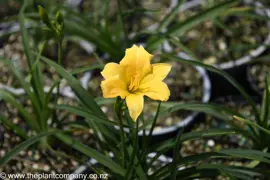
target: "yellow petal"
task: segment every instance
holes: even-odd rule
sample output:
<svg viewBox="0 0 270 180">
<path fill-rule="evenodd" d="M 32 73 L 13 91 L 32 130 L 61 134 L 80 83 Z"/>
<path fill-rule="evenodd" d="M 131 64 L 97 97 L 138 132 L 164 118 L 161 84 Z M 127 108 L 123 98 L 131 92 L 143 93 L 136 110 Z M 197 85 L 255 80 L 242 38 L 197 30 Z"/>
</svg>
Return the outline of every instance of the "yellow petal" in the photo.
<svg viewBox="0 0 270 180">
<path fill-rule="evenodd" d="M 135 45 L 131 46 L 133 47 L 127 49 L 124 58 L 121 60 L 120 65 L 124 67 L 126 74 L 126 78 L 130 80 L 131 83 L 129 84 L 131 85 L 130 90 L 135 87 L 136 89 L 139 84 L 140 81 L 144 76 L 152 71 L 152 67 L 150 63 L 152 56 L 152 55 L 147 52 L 142 46 L 139 47 Z"/>
<path fill-rule="evenodd" d="M 153 81 L 146 82 L 143 84 L 141 84 L 138 90 L 138 93 L 145 95 L 154 100 L 166 101 L 168 100 L 170 95 L 170 91 L 168 87 L 164 82 L 157 80 L 151 80 Z"/>
<path fill-rule="evenodd" d="M 148 83 L 148 82 L 157 80 L 160 81 L 164 80 L 170 71 L 171 70 L 171 66 L 170 64 L 162 63 L 157 63 L 152 65 L 152 73 L 149 74 L 142 79 L 140 84 L 143 84 Z"/>
<path fill-rule="evenodd" d="M 129 94 L 126 98 L 126 102 L 128 107 L 129 113 L 131 117 L 134 120 L 132 121 L 136 121 L 139 116 L 141 113 L 143 109 L 144 102 L 143 95 L 135 94 Z"/>
<path fill-rule="evenodd" d="M 123 74 L 123 70 L 121 66 L 119 64 L 115 63 L 110 63 L 106 64 L 102 72 L 101 71 L 102 76 L 106 79 L 114 76 Z"/>
<path fill-rule="evenodd" d="M 118 77 L 120 76 L 115 76 L 101 82 L 101 86 L 104 98 L 113 98 L 119 96 L 123 99 L 130 93 L 127 90 L 127 84 Z"/>
<path fill-rule="evenodd" d="M 161 80 L 165 79 L 168 74 L 169 73 L 171 69 L 171 65 L 166 63 L 155 63 L 157 64 L 153 64 L 152 67 L 152 75 L 153 73 L 156 79 L 157 77 L 157 79 Z"/>
</svg>

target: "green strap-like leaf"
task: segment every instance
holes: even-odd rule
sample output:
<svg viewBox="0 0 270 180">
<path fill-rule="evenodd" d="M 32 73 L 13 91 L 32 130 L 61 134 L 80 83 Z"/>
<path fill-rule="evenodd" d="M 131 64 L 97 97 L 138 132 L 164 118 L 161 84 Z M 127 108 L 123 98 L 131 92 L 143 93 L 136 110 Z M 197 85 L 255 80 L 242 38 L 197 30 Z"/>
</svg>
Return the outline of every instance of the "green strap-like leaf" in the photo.
<svg viewBox="0 0 270 180">
<path fill-rule="evenodd" d="M 233 172 L 238 171 L 238 173 L 243 172 L 248 169 L 251 174 L 253 169 L 256 174 L 260 173 L 264 175 L 266 175 L 267 169 L 266 171 L 259 169 L 252 168 L 252 169 L 244 167 L 236 167 L 223 165 L 215 164 L 202 165 L 200 169 L 199 167 L 201 166 L 196 165 L 196 163 L 207 160 L 218 158 L 227 159 L 231 159 L 231 158 L 255 160 L 262 162 L 269 163 L 270 161 L 270 154 L 260 151 L 255 150 L 237 149 L 229 149 L 227 150 L 223 150 L 216 152 L 209 152 L 183 157 L 177 162 L 177 167 L 183 169 L 178 171 L 177 176 L 177 177 L 181 177 L 181 179 L 190 179 L 202 177 L 201 171 L 199 171 L 203 169 L 205 172 L 208 168 L 210 171 L 210 173 L 206 173 L 204 177 L 208 177 L 215 172 L 218 173 L 214 176 L 221 174 L 220 169 L 220 168 L 224 169 L 225 167 L 227 171 L 230 167 L 230 169 L 229 173 L 233 175 Z M 158 170 L 152 175 L 151 174 L 151 179 L 155 179 L 157 177 L 169 177 L 171 171 L 170 167 L 172 163 L 169 163 L 162 167 Z M 196 168 L 192 167 L 190 168 L 186 168 L 186 165 L 192 165 L 190 164 L 195 163 Z M 270 172 L 267 172 L 267 178 L 270 174 Z M 247 170 L 244 174 L 248 174 Z M 209 168 L 213 166 L 215 168 Z M 217 171 L 214 170 L 216 169 Z"/>
<path fill-rule="evenodd" d="M 83 106 L 86 110 L 90 112 L 97 117 L 99 117 L 105 120 L 109 119 L 107 117 L 98 105 L 94 99 L 81 85 L 80 81 L 78 80 L 74 77 L 62 67 L 48 58 L 42 56 L 41 59 L 49 65 L 53 67 L 63 78 L 67 80 L 67 82 L 72 89 L 75 93 Z M 96 121 L 93 121 L 98 128 L 99 131 L 104 133 L 101 135 L 103 135 L 117 143 L 117 141 L 116 134 L 113 134 L 109 127 L 104 124 L 98 123 L 97 125 Z"/>
<path fill-rule="evenodd" d="M 258 129 L 259 129 L 264 132 L 269 136 L 270 134 L 270 130 L 267 129 L 259 125 L 253 121 L 249 120 L 236 116 L 234 116 L 234 118 L 246 124 L 247 125 L 251 125 L 249 126 L 256 127 Z"/>
<path fill-rule="evenodd" d="M 176 180 L 177 170 L 178 172 L 177 163 L 178 159 L 179 161 L 180 155 L 180 150 L 179 152 L 181 141 L 181 137 L 183 133 L 183 128 L 179 130 L 175 141 L 175 146 L 173 150 L 173 158 L 170 168 L 171 168 L 171 172 L 170 179 L 172 180 Z"/>
<path fill-rule="evenodd" d="M 45 57 L 42 56 L 41 59 L 49 65 L 53 67 L 63 78 L 67 80 L 67 82 L 71 87 L 74 91 L 77 96 L 84 105 L 89 108 L 92 112 L 97 113 L 97 115 L 105 117 L 104 113 L 102 111 L 95 101 L 94 100 L 92 96 L 81 86 L 80 81 L 79 81 L 75 78 L 63 68 L 61 66 Z"/>
<path fill-rule="evenodd" d="M 181 7 L 185 0 L 179 0 L 176 6 L 173 8 L 172 9 L 166 16 L 165 15 L 163 21 L 162 19 L 157 30 L 160 31 L 161 31 L 169 25 L 177 15 L 179 12 Z"/>
<path fill-rule="evenodd" d="M 85 22 L 81 23 L 80 23 L 73 20 L 65 19 L 65 31 L 70 34 L 76 36 L 80 37 L 89 42 L 93 43 L 100 49 L 104 52 L 110 53 L 112 55 L 117 57 L 121 56 L 122 53 L 117 49 L 115 44 L 113 45 L 111 45 L 111 43 L 110 39 L 106 38 L 109 40 L 105 41 L 103 40 L 104 35 L 100 34 L 101 30 L 99 30 L 97 26 L 93 25 L 89 25 L 89 20 L 87 21 L 83 19 L 80 19 Z M 76 15 L 76 18 L 80 17 L 78 16 L 80 15 Z"/>
<path fill-rule="evenodd" d="M 147 175 L 146 173 L 144 168 L 143 170 L 143 168 L 140 161 L 139 162 L 139 158 L 136 156 L 135 155 L 134 164 L 135 168 L 137 175 L 138 175 L 140 180 L 147 180 L 148 178 L 147 179 Z M 132 154 L 133 148 L 132 146 L 128 146 L 127 150 L 129 154 L 130 157 Z"/>
<path fill-rule="evenodd" d="M 270 101 L 270 96 L 269 98 L 270 94 L 269 92 L 270 90 L 270 76 L 268 75 L 266 76 L 265 77 L 265 88 L 264 93 L 262 106 L 261 111 L 261 118 L 260 125 L 263 125 L 261 126 L 267 127 L 268 125 L 269 111 L 270 111 L 269 107 Z"/>
<path fill-rule="evenodd" d="M 114 104 L 116 100 L 116 98 L 108 98 L 98 97 L 96 98 L 95 99 L 95 100 L 99 106 L 100 105 L 113 104 Z"/>
<path fill-rule="evenodd" d="M 161 105 L 165 108 L 165 109 L 160 112 L 159 115 L 160 118 L 167 116 L 172 113 L 181 110 L 189 110 L 193 111 L 202 112 L 206 113 L 220 119 L 225 120 L 232 120 L 232 117 L 237 114 L 238 116 L 242 116 L 239 113 L 230 108 L 226 107 L 222 105 L 216 104 L 194 103 L 185 103 L 185 104 L 177 102 L 170 102 L 166 103 L 166 102 Z M 142 126 L 141 126 L 139 130 L 141 130 L 145 128 L 150 125 L 153 121 L 154 120 L 152 120 L 147 122 Z"/>
<path fill-rule="evenodd" d="M 230 82 L 242 95 L 248 102 L 251 105 L 255 115 L 256 119 L 256 120 L 260 120 L 260 117 L 259 112 L 257 108 L 255 103 L 246 91 L 236 80 L 227 73 L 226 72 L 214 67 L 210 65 L 205 64 L 201 62 L 193 60 L 189 60 L 183 59 L 177 56 L 169 55 L 164 54 L 163 57 L 176 60 L 176 61 L 181 62 L 185 64 L 188 64 L 202 67 L 210 71 L 218 74 L 222 76 Z"/>
<path fill-rule="evenodd" d="M 112 157 L 108 157 L 93 149 L 83 144 L 69 136 L 62 134 L 56 134 L 56 137 L 65 143 L 69 145 L 73 148 L 90 157 L 98 161 L 98 163 L 99 163 L 107 167 L 112 171 L 123 176 L 125 175 L 126 171 L 125 169 L 118 164 L 114 162 L 111 158 Z"/>
<path fill-rule="evenodd" d="M 200 164 L 202 165 L 198 166 L 198 169 L 222 169 L 227 172 L 231 174 L 232 175 L 236 176 L 237 174 L 235 173 L 246 175 L 246 177 L 250 177 L 247 179 L 252 179 L 256 177 L 260 177 L 264 176 L 265 177 L 269 177 L 270 175 L 270 171 L 264 170 L 265 169 L 254 168 L 250 168 L 238 166 L 227 165 L 223 164 Z"/>
<path fill-rule="evenodd" d="M 235 134 L 235 129 L 231 129 L 227 128 L 226 129 L 222 129 L 216 128 L 218 129 L 208 129 L 203 131 L 199 131 L 193 132 L 185 133 L 181 136 L 180 141 L 181 143 L 190 140 L 199 139 L 208 137 L 212 137 L 224 135 Z M 175 144 L 175 138 L 172 138 L 165 141 L 153 146 L 151 149 L 156 151 L 157 152 L 172 149 L 170 148 L 174 148 Z"/>
<path fill-rule="evenodd" d="M 30 1 L 24 1 L 22 8 L 20 9 L 19 16 L 20 27 L 20 31 L 22 35 L 22 39 L 24 50 L 25 56 L 26 54 L 28 66 L 31 71 L 34 70 L 31 73 L 32 80 L 31 83 L 36 96 L 39 97 L 37 100 L 39 104 L 39 107 L 41 110 L 42 106 L 42 102 L 44 99 L 44 93 L 43 86 L 44 86 L 42 78 L 42 74 L 39 67 L 39 63 L 34 69 L 34 63 L 35 63 L 33 55 L 31 53 L 30 44 L 28 39 L 27 32 L 25 25 L 25 21 L 24 12 L 29 2 Z"/>
<path fill-rule="evenodd" d="M 204 21 L 208 19 L 211 19 L 220 15 L 221 15 L 221 12 L 227 9 L 237 2 L 239 0 L 229 0 L 224 2 L 223 2 L 216 5 L 200 13 L 195 15 L 188 19 L 175 25 L 166 32 L 166 35 L 178 35 L 181 33 L 186 31 Z"/>
<path fill-rule="evenodd" d="M 99 117 L 94 114 L 90 112 L 86 111 L 83 109 L 79 107 L 75 107 L 67 105 L 57 105 L 56 108 L 60 109 L 65 110 L 74 114 L 77 114 L 78 115 L 94 121 L 97 123 L 101 123 L 111 126 L 118 126 L 118 123 L 104 118 L 103 117 Z M 124 127 L 127 127 L 127 125 L 124 125 Z"/>
<path fill-rule="evenodd" d="M 33 63 L 34 65 L 34 60 L 30 50 L 29 43 L 27 36 L 27 35 L 24 19 L 25 19 L 24 16 L 24 12 L 27 6 L 29 1 L 24 1 L 23 5 L 20 10 L 19 14 L 20 30 L 20 31 L 22 35 L 23 44 L 26 57 L 27 57 L 28 61 L 27 60 L 29 68 L 32 69 Z"/>
<path fill-rule="evenodd" d="M 90 71 L 96 69 L 103 69 L 104 65 L 102 64 L 95 64 L 97 65 L 93 65 L 79 68 L 73 69 L 70 73 L 74 75 L 75 74 L 82 73 L 83 72 Z"/>
</svg>

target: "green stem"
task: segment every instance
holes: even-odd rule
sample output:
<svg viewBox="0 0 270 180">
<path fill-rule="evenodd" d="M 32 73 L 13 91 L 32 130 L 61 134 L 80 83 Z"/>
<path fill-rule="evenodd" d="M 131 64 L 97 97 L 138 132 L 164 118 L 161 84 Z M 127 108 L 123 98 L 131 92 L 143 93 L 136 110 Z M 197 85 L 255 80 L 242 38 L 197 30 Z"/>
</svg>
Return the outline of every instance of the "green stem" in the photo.
<svg viewBox="0 0 270 180">
<path fill-rule="evenodd" d="M 144 159 L 148 152 L 148 148 L 149 142 L 152 136 L 154 129 L 155 128 L 159 113 L 161 104 L 161 101 L 159 101 L 156 113 L 151 127 L 148 135 L 146 138 L 146 140 L 143 151 L 141 157 L 142 159 L 140 160 Z"/>
<path fill-rule="evenodd" d="M 180 145 L 181 141 L 180 141 L 182 133 L 183 133 L 183 129 L 184 128 L 180 129 L 178 133 L 175 141 L 175 145 L 173 151 L 173 160 L 171 166 L 172 170 L 171 168 L 171 180 L 176 180 L 177 171 L 178 167 L 177 169 L 177 163 L 179 159 L 180 154 L 179 149 L 180 151 Z"/>
<path fill-rule="evenodd" d="M 121 111 L 119 112 L 117 112 L 118 118 L 119 120 L 120 132 L 122 147 L 122 155 L 123 155 L 122 159 L 122 163 L 123 167 L 125 167 L 126 153 L 125 141 L 124 134 L 124 129 L 122 119 Z"/>
<path fill-rule="evenodd" d="M 136 130 L 133 134 L 134 143 L 133 146 L 134 148 L 132 153 L 130 162 L 125 176 L 125 180 L 128 180 L 131 172 L 132 172 L 132 168 L 134 167 L 134 163 L 135 157 L 137 153 L 138 145 L 138 121 L 137 119 L 136 126 Z"/>
<path fill-rule="evenodd" d="M 120 130 L 120 134 L 122 146 L 122 157 L 123 155 L 122 160 L 122 165 L 125 169 L 125 163 L 127 155 L 126 154 L 125 139 L 124 128 L 122 118 L 122 112 L 123 102 L 121 98 L 119 97 L 117 97 L 114 107 L 114 109 L 116 113 L 119 123 Z"/>
<path fill-rule="evenodd" d="M 156 123 L 160 109 L 161 104 L 161 100 L 158 104 L 157 110 L 155 115 L 154 120 L 149 133 L 148 138 L 148 143 L 149 141 L 149 140 L 151 137 L 153 133 L 153 131 L 156 125 Z"/>
<path fill-rule="evenodd" d="M 145 128 L 143 128 L 143 132 L 142 145 L 143 143 L 142 147 L 143 151 L 146 147 L 146 143 L 147 139 Z M 145 125 L 144 115 L 142 111 L 142 113 L 141 118 L 143 126 Z"/>
<path fill-rule="evenodd" d="M 63 53 L 61 52 L 63 51 L 62 46 L 62 40 L 59 40 L 58 43 L 58 59 L 57 63 L 60 65 L 62 65 L 62 57 Z M 60 84 L 59 82 L 57 86 L 56 89 L 57 87 L 57 92 L 55 98 L 55 105 L 59 104 L 58 103 L 58 101 L 60 93 Z M 57 115 L 57 111 L 56 109 L 54 111 L 53 118 L 58 124 L 59 122 Z"/>
<path fill-rule="evenodd" d="M 58 64 L 61 65 L 62 65 L 62 53 L 63 55 L 62 50 L 62 40 L 59 40 L 58 45 Z M 57 98 L 56 102 L 57 101 L 59 97 L 60 87 L 60 82 L 57 86 L 57 93 L 56 100 Z"/>
</svg>

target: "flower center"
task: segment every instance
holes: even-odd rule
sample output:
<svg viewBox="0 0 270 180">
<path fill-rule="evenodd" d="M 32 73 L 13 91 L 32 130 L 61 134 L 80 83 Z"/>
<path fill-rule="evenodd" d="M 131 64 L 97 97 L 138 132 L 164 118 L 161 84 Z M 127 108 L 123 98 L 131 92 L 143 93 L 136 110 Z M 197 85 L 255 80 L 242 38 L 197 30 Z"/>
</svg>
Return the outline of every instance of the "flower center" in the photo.
<svg viewBox="0 0 270 180">
<path fill-rule="evenodd" d="M 128 90 L 131 92 L 133 92 L 137 90 L 139 86 L 140 80 L 140 75 L 138 74 L 134 75 L 131 77 L 130 85 L 129 83 Z"/>
</svg>

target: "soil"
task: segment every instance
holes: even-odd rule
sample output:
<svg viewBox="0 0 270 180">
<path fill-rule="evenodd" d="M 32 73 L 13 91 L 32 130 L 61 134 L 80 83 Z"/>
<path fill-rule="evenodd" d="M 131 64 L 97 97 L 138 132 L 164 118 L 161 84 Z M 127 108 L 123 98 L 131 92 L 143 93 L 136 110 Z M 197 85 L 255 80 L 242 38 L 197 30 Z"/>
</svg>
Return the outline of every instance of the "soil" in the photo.
<svg viewBox="0 0 270 180">
<path fill-rule="evenodd" d="M 234 135 L 229 135 L 206 138 L 196 140 L 188 141 L 182 144 L 181 150 L 181 154 L 184 156 L 206 152 L 218 151 L 222 149 L 239 148 L 248 148 L 252 147 L 252 142 L 240 135 L 236 134 Z M 224 105 L 235 110 L 239 113 L 251 120 L 254 120 L 254 117 L 252 113 L 252 107 L 245 101 L 240 97 L 228 97 L 224 98 L 215 99 L 215 103 Z M 205 121 L 203 121 L 195 125 L 191 132 L 206 130 L 212 128 L 218 128 L 222 129 L 226 128 L 230 128 L 230 125 L 226 122 L 222 120 L 216 118 L 209 115 L 206 115 Z"/>
<path fill-rule="evenodd" d="M 0 19 L 2 19 L 2 17 L 10 16 L 14 15 L 18 13 L 21 5 L 19 5 L 21 4 L 15 1 L 17 0 L 11 0 L 6 3 L 7 2 L 1 2 L 0 9 Z"/>
<path fill-rule="evenodd" d="M 261 64 L 255 64 L 249 67 L 248 70 L 248 75 L 250 78 L 250 79 L 255 91 L 261 95 L 262 95 L 265 88 L 265 76 L 269 71 L 270 73 L 270 68 L 269 64 L 263 63 L 259 63 Z"/>
<path fill-rule="evenodd" d="M 233 149 L 237 148 L 250 149 L 252 146 L 252 142 L 241 135 L 236 134 L 234 135 L 229 135 L 219 136 L 208 138 L 202 138 L 194 140 L 189 141 L 185 141 L 182 145 L 180 150 L 180 154 L 185 157 L 196 154 L 200 154 L 206 152 L 213 152 L 222 150 L 227 149 Z M 241 97 L 228 97 L 226 98 L 222 98 L 215 100 L 215 103 L 222 104 L 228 107 L 235 109 L 239 113 L 240 113 L 246 117 L 249 117 L 249 119 L 253 119 L 252 110 L 251 106 L 246 103 Z M 229 124 L 221 120 L 211 116 L 206 115 L 205 121 L 202 121 L 194 126 L 191 132 L 206 130 L 212 128 L 221 128 L 219 129 L 229 128 L 230 126 Z M 216 159 L 207 160 L 203 163 L 212 163 L 228 165 L 241 166 L 246 166 L 251 162 L 247 160 L 239 160 L 235 159 L 229 160 L 220 159 L 214 158 Z M 223 176 L 219 176 L 212 179 L 219 180 L 227 180 L 227 178 Z M 197 163 L 201 163 L 203 162 L 199 162 Z"/>
<path fill-rule="evenodd" d="M 204 63 L 209 64 L 218 64 L 231 61 L 236 60 L 244 56 L 249 54 L 260 45 L 263 43 L 269 33 L 267 26 L 267 21 L 265 20 L 254 19 L 249 17 L 233 15 L 223 16 L 210 21 L 206 21 L 202 23 L 188 31 L 184 34 L 179 37 L 180 41 L 195 53 Z M 179 18 L 183 20 L 184 19 L 199 12 L 209 6 L 205 5 L 197 11 L 195 10 L 188 10 L 181 13 Z M 250 8 L 249 13 L 256 14 L 255 10 L 251 8 L 255 6 L 241 4 L 234 7 L 236 8 Z"/>
<path fill-rule="evenodd" d="M 140 32 L 141 30 L 145 30 L 150 26 L 158 22 L 164 18 L 167 13 L 168 9 L 170 6 L 170 1 L 164 0 L 158 1 L 148 0 L 146 1 L 131 1 L 121 2 L 121 8 L 124 15 L 124 21 L 126 22 L 130 22 L 124 24 L 126 29 L 130 32 Z M 95 1 L 94 4 L 92 0 L 84 0 L 80 5 L 80 7 L 81 11 L 85 13 L 96 11 L 98 9 L 100 9 L 100 13 L 102 14 L 104 10 L 104 4 L 103 2 Z M 118 18 L 117 20 L 118 14 L 118 5 L 117 0 L 111 0 L 109 6 L 108 16 L 110 22 L 118 22 Z M 136 9 L 134 10 L 129 10 L 131 9 Z M 98 17 L 98 14 L 95 15 Z"/>
<path fill-rule="evenodd" d="M 2 56 L 7 60 L 8 60 L 12 61 L 13 65 L 21 71 L 23 71 L 26 75 L 26 73 L 28 69 L 27 65 L 27 61 L 22 44 L 22 39 L 20 35 L 16 34 L 17 35 L 12 35 L 1 41 L 5 41 L 0 49 L 0 56 Z M 19 87 L 20 83 L 17 80 L 12 74 L 7 65 L 4 64 L 4 62 L 0 61 L 0 83 L 4 84 L 8 86 L 11 86 L 15 88 Z"/>
<path fill-rule="evenodd" d="M 42 149 L 37 143 L 31 146 L 25 150 L 23 150 L 16 156 L 6 164 L 0 167 L 0 172 L 11 173 L 30 173 L 72 173 L 80 164 L 85 162 L 88 159 L 84 155 L 77 151 L 64 144 L 58 140 L 54 139 L 50 139 L 52 149 Z M 0 158 L 3 156 L 17 145 L 25 141 L 7 127 L 0 123 Z M 0 112 L 11 121 L 24 130 L 28 132 L 26 133 L 31 136 L 36 134 L 29 127 L 14 108 L 8 103 L 0 102 Z M 91 131 L 86 129 L 82 129 L 73 127 L 64 126 L 60 129 L 68 129 L 72 130 L 71 136 L 76 139 L 90 147 L 97 148 Z M 64 123 L 74 122 L 78 118 L 74 115 L 67 115 L 60 111 L 59 110 L 58 115 L 60 117 L 66 116 Z M 71 104 L 70 100 L 64 99 L 59 99 L 64 103 Z M 22 100 L 21 100 L 24 107 L 30 106 L 26 103 Z"/>
<path fill-rule="evenodd" d="M 24 50 L 22 44 L 22 38 L 20 33 L 10 35 L 7 39 L 2 39 L 3 43 L 4 42 L 0 48 L 0 56 L 2 56 L 6 59 L 12 61 L 13 65 L 20 70 L 25 77 L 29 76 L 28 75 L 28 70 L 27 59 L 24 53 Z M 78 43 L 73 41 L 63 41 L 63 66 L 67 71 L 71 71 L 75 69 L 75 68 L 79 68 L 92 65 L 93 64 L 99 64 L 94 55 L 90 55 L 81 47 L 80 47 Z M 20 84 L 16 77 L 14 77 L 12 73 L 4 63 L 0 60 L 0 82 L 1 84 L 15 88 L 21 88 Z M 53 80 L 58 80 L 58 75 L 54 68 L 50 67 L 41 62 L 40 66 L 44 77 L 45 86 L 50 86 L 53 84 Z M 57 62 L 57 47 L 54 42 L 50 41 L 44 51 L 43 55 Z M 76 78 L 80 79 L 85 73 L 79 73 L 74 75 Z M 64 82 L 60 85 L 64 87 L 68 84 Z M 32 41 L 30 37 L 30 44 L 32 44 Z"/>
</svg>

